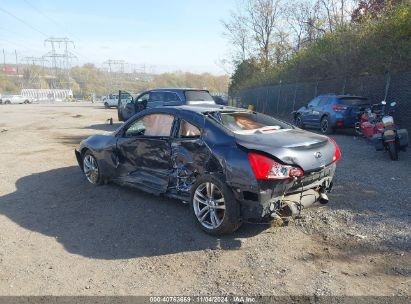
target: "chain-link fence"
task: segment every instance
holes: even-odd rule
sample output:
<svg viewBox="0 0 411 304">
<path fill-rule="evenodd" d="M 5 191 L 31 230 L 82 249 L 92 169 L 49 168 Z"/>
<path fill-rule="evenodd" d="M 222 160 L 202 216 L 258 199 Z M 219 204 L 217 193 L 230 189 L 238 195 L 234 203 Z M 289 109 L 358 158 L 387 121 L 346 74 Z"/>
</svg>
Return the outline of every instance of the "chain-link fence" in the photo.
<svg viewBox="0 0 411 304">
<path fill-rule="evenodd" d="M 317 95 L 329 93 L 359 95 L 369 98 L 371 103 L 378 103 L 386 99 L 388 103 L 396 100 L 398 107 L 395 116 L 396 122 L 402 127 L 411 130 L 411 71 L 406 73 L 396 74 L 390 74 L 347 79 L 336 79 L 323 81 L 288 84 L 280 84 L 272 86 L 261 87 L 243 90 L 231 98 L 233 105 L 245 107 L 250 104 L 254 105 L 256 110 L 291 121 L 292 117 L 291 112 L 306 104 Z"/>
</svg>

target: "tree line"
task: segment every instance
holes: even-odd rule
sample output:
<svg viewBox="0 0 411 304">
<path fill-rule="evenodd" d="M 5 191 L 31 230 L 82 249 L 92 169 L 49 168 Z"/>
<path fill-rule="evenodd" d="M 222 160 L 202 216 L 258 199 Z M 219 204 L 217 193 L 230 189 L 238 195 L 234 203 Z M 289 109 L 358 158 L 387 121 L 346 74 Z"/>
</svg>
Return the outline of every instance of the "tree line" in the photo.
<svg viewBox="0 0 411 304">
<path fill-rule="evenodd" d="M 224 34 L 232 46 L 230 60 L 234 71 L 231 77 L 230 91 L 233 93 L 244 88 L 278 84 L 282 82 L 290 83 L 338 78 L 344 78 L 409 70 L 411 69 L 411 0 L 295 0 L 291 1 L 279 0 L 239 0 L 237 9 L 232 12 L 229 20 L 222 21 L 225 30 Z"/>
<path fill-rule="evenodd" d="M 21 75 L 0 74 L 0 93 L 4 94 L 9 93 L 19 93 L 22 88 L 41 89 L 57 88 L 72 89 L 75 97 L 80 98 L 94 94 L 98 96 L 103 96 L 120 90 L 128 90 L 133 92 L 137 92 L 152 88 L 165 87 L 190 87 L 206 89 L 216 93 L 226 93 L 230 82 L 229 76 L 225 75 L 218 76 L 207 73 L 198 74 L 187 72 L 174 72 L 158 74 L 134 73 L 112 73 L 99 69 L 94 64 L 88 63 L 81 66 L 75 66 L 68 70 L 59 70 L 56 76 L 55 71 L 35 65 L 25 65 L 20 67 Z"/>
</svg>

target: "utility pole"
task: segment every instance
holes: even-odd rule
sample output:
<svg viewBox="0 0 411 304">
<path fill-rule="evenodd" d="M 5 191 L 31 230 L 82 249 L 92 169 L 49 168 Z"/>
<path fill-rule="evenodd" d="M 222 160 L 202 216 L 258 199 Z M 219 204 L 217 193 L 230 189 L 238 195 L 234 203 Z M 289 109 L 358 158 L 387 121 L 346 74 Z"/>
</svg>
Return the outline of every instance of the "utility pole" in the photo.
<svg viewBox="0 0 411 304">
<path fill-rule="evenodd" d="M 16 67 L 16 74 L 19 75 L 19 68 L 18 61 L 18 57 L 16 49 L 15 50 Z"/>
<path fill-rule="evenodd" d="M 5 55 L 5 51 L 3 48 L 3 64 L 4 72 L 6 72 L 6 62 Z"/>
</svg>

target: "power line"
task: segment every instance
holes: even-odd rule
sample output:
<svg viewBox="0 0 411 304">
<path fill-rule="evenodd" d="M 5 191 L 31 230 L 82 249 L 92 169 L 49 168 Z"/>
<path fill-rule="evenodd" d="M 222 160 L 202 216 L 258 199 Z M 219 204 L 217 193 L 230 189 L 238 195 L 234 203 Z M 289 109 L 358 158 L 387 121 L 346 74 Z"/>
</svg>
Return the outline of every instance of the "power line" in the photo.
<svg viewBox="0 0 411 304">
<path fill-rule="evenodd" d="M 69 34 L 77 40 L 83 42 L 82 40 L 71 32 L 64 26 L 60 23 L 46 14 L 37 7 L 32 4 L 28 1 L 27 0 L 23 0 L 24 2 L 36 11 L 41 15 L 46 18 L 53 23 Z"/>
<path fill-rule="evenodd" d="M 37 32 L 47 37 L 48 35 L 43 32 L 32 26 L 22 19 L 18 17 L 1 7 L 0 6 L 0 11 L 2 11 L 12 17 L 26 25 L 28 27 L 32 29 L 32 30 Z"/>
<path fill-rule="evenodd" d="M 76 35 L 75 35 L 64 26 L 53 18 L 48 15 L 27 0 L 23 0 L 24 2 L 38 13 L 44 17 L 46 18 L 65 32 L 66 32 L 76 39 L 76 40 L 86 44 L 88 43 L 85 42 Z M 91 62 L 92 60 L 86 56 L 81 55 L 77 52 L 71 51 L 76 55 L 84 59 Z"/>
</svg>

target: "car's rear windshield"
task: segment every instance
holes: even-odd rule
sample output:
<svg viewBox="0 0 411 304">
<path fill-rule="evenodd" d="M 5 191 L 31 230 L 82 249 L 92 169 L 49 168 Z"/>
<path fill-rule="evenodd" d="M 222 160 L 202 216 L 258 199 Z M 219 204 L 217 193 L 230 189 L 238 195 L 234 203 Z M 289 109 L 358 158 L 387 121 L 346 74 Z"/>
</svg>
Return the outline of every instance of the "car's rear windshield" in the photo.
<svg viewBox="0 0 411 304">
<path fill-rule="evenodd" d="M 215 102 L 211 95 L 210 96 L 209 92 L 202 90 L 186 90 L 185 93 L 186 100 L 188 104 L 205 103 L 215 104 Z"/>
<path fill-rule="evenodd" d="M 369 102 L 367 98 L 340 98 L 339 100 L 342 104 L 351 106 L 360 105 L 364 105 L 369 104 Z"/>
<path fill-rule="evenodd" d="M 216 112 L 211 114 L 214 119 L 218 121 L 224 126 L 230 130 L 236 133 L 243 134 L 267 134 L 275 132 L 282 129 L 291 129 L 292 126 L 279 120 L 267 115 L 255 112 L 247 112 Z"/>
</svg>

